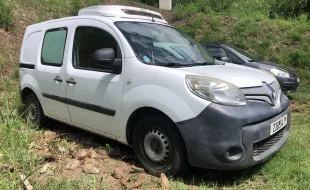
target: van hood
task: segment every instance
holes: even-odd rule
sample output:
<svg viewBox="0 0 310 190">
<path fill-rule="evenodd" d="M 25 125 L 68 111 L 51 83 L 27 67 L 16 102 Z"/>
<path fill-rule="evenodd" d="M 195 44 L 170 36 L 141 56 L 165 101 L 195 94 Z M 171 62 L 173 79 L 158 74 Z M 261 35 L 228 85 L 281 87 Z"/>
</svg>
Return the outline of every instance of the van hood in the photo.
<svg viewBox="0 0 310 190">
<path fill-rule="evenodd" d="M 188 67 L 176 68 L 179 70 L 184 71 L 186 75 L 187 74 L 200 75 L 214 78 L 226 81 L 231 83 L 235 85 L 240 88 L 256 87 L 264 85 L 263 84 L 263 82 L 270 84 L 274 82 L 275 78 L 269 74 L 263 71 L 242 66 L 227 63 L 224 65 L 214 65 L 202 66 Z"/>
</svg>

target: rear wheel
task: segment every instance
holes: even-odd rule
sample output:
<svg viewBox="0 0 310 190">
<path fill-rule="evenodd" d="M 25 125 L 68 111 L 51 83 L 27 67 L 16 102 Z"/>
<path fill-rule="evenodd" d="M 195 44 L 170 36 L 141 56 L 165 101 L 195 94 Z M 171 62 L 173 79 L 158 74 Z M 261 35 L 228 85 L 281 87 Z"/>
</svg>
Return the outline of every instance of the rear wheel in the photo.
<svg viewBox="0 0 310 190">
<path fill-rule="evenodd" d="M 133 145 L 136 157 L 140 164 L 150 173 L 156 175 L 160 175 L 160 173 L 164 173 L 170 176 L 179 173 L 185 169 L 187 165 L 187 158 L 183 140 L 172 122 L 162 117 L 156 116 L 147 116 L 139 121 L 134 131 L 133 141 Z"/>
<path fill-rule="evenodd" d="M 41 128 L 46 124 L 47 120 L 47 119 L 44 114 L 40 103 L 36 96 L 34 94 L 30 94 L 25 98 L 26 110 L 25 115 L 27 123 L 32 127 L 34 128 L 38 127 Z"/>
</svg>

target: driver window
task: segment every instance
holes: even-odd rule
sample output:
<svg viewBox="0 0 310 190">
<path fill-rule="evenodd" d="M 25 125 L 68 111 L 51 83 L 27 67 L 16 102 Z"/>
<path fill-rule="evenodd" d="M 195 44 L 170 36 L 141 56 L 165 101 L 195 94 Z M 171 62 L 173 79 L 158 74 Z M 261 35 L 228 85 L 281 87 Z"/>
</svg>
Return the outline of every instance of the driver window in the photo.
<svg viewBox="0 0 310 190">
<path fill-rule="evenodd" d="M 238 57 L 232 53 L 230 52 L 228 52 L 230 59 L 231 57 L 232 62 L 236 64 L 241 64 L 239 65 L 244 64 L 244 61 L 242 60 Z"/>
<path fill-rule="evenodd" d="M 213 47 L 208 47 L 206 48 L 207 52 L 209 52 L 212 56 L 212 57 L 218 60 L 220 60 L 224 57 L 228 57 L 224 49 L 223 48 Z"/>
<path fill-rule="evenodd" d="M 92 27 L 77 27 L 74 40 L 73 59 L 73 64 L 74 68 L 81 69 L 107 72 L 112 69 L 112 65 L 101 64 L 94 61 L 92 58 L 93 53 L 97 50 L 103 48 L 113 48 L 116 54 L 116 58 L 121 58 L 121 55 L 119 47 L 115 39 L 108 33 L 100 29 Z"/>
</svg>

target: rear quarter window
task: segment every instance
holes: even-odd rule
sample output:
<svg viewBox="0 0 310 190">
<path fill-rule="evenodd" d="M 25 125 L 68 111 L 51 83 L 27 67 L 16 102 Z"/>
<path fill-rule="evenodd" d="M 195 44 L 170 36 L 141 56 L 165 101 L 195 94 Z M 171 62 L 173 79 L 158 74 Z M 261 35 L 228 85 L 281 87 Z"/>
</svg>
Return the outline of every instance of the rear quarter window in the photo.
<svg viewBox="0 0 310 190">
<path fill-rule="evenodd" d="M 43 65 L 60 66 L 62 65 L 63 61 L 65 45 L 66 44 L 67 30 L 66 28 L 60 28 L 56 29 L 48 30 L 45 35 L 42 47 L 42 51 L 41 60 Z"/>
</svg>

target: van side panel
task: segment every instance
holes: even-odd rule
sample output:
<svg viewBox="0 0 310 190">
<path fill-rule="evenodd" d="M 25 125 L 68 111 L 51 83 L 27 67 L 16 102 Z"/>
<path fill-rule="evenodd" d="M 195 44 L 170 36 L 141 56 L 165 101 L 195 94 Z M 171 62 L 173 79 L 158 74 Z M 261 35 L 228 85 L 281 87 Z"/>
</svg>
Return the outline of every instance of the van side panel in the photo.
<svg viewBox="0 0 310 190">
<path fill-rule="evenodd" d="M 41 31 L 37 31 L 30 33 L 27 37 L 26 35 L 24 40 L 21 52 L 21 58 L 20 62 L 22 63 L 33 64 L 35 65 L 36 61 L 37 60 L 41 44 L 41 41 L 43 37 L 43 32 Z"/>
</svg>

